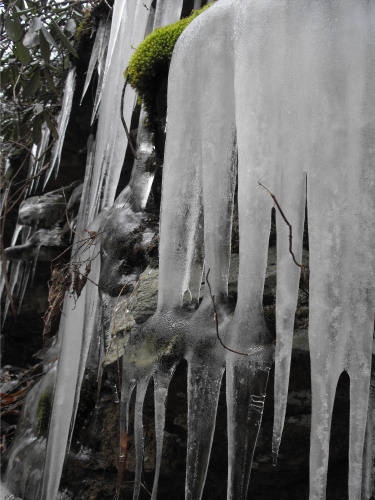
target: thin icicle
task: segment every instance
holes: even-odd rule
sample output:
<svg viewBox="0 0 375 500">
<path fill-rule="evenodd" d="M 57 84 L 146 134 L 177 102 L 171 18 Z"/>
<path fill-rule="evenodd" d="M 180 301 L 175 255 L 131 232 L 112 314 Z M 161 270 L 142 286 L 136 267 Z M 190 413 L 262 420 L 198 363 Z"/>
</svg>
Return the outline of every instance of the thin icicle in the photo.
<svg viewBox="0 0 375 500">
<path fill-rule="evenodd" d="M 175 361 L 171 363 L 165 361 L 156 368 L 154 375 L 154 394 L 155 416 L 156 453 L 156 459 L 152 495 L 151 500 L 156 500 L 158 487 L 161 464 L 163 444 L 165 423 L 165 417 L 166 407 L 169 385 L 177 366 L 178 362 Z"/>
<path fill-rule="evenodd" d="M 35 167 L 35 174 L 39 174 L 43 167 L 46 162 L 45 154 L 48 148 L 49 141 L 50 137 L 50 129 L 45 122 L 42 127 L 41 138 L 38 148 L 36 156 L 37 156 L 37 161 Z M 29 193 L 31 194 L 37 190 L 40 181 L 41 175 L 37 175 L 37 176 L 32 182 L 29 189 Z"/>
<path fill-rule="evenodd" d="M 136 467 L 133 491 L 133 500 L 138 500 L 140 491 L 142 470 L 143 466 L 144 448 L 143 414 L 143 406 L 146 393 L 151 374 L 152 373 L 147 373 L 137 384 L 135 408 L 134 431 L 134 442 L 136 454 Z"/>
<path fill-rule="evenodd" d="M 129 408 L 132 394 L 136 385 L 136 380 L 134 372 L 130 372 L 123 369 L 122 378 L 121 389 L 120 412 L 120 444 L 119 465 L 115 500 L 119 499 L 122 481 L 125 472 L 127 455 L 127 441 L 129 421 Z"/>
<path fill-rule="evenodd" d="M 58 172 L 60 163 L 62 149 L 65 137 L 66 130 L 70 116 L 73 101 L 74 89 L 75 87 L 76 71 L 75 67 L 71 67 L 68 73 L 64 87 L 63 98 L 61 106 L 61 110 L 58 119 L 58 125 L 57 130 L 59 136 L 55 143 L 52 151 L 50 165 L 46 173 L 43 186 L 44 190 L 52 173 L 54 171 L 56 177 Z"/>
<path fill-rule="evenodd" d="M 118 41 L 121 25 L 122 27 L 125 12 L 128 7 L 128 0 L 115 0 L 112 12 L 112 19 L 111 30 L 108 45 L 106 62 L 104 72 L 103 83 L 103 87 L 105 85 L 112 60 L 112 57 L 115 52 L 115 47 L 118 43 Z"/>
<path fill-rule="evenodd" d="M 11 268 L 9 280 L 9 287 L 11 296 L 14 297 L 14 293 L 19 279 L 19 275 L 21 266 L 21 262 L 19 261 L 13 261 L 11 264 Z M 4 307 L 3 314 L 3 318 L 2 325 L 3 327 L 6 319 L 10 304 L 10 301 L 8 295 L 7 295 Z"/>
<path fill-rule="evenodd" d="M 37 145 L 33 144 L 30 151 L 29 167 L 28 168 L 27 179 L 31 179 L 35 174 L 36 173 Z M 34 182 L 34 178 L 26 187 L 25 192 L 25 199 L 30 192 L 31 192 L 31 188 Z"/>
<path fill-rule="evenodd" d="M 96 65 L 101 63 L 102 59 L 107 48 L 109 37 L 109 28 L 110 24 L 103 18 L 101 18 L 98 27 L 94 43 L 92 50 L 88 68 L 86 73 L 86 77 L 82 94 L 80 102 L 81 104 L 91 81 L 94 70 Z"/>
<path fill-rule="evenodd" d="M 32 273 L 32 271 L 36 265 L 36 261 L 35 263 L 27 262 L 27 263 L 23 265 L 23 269 L 22 282 L 20 288 L 17 293 L 18 301 L 18 308 L 17 313 L 19 314 L 27 287 L 29 280 L 30 276 Z"/>
</svg>

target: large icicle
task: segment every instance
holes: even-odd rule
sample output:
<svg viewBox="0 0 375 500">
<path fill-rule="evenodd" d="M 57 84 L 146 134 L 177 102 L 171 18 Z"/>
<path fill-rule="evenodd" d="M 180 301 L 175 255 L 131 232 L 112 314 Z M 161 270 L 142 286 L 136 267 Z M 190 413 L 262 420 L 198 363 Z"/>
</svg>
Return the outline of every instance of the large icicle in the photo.
<svg viewBox="0 0 375 500">
<path fill-rule="evenodd" d="M 75 393 L 74 388 L 76 384 L 82 341 L 82 332 L 84 327 L 86 286 L 75 304 L 74 296 L 66 296 L 62 315 L 66 318 L 62 322 L 64 329 L 59 334 L 61 341 L 60 347 L 57 378 L 53 398 L 53 403 L 49 427 L 42 486 L 40 496 L 41 500 L 53 500 L 57 496 L 66 449 L 71 421 L 70 417 L 74 403 Z"/>
</svg>

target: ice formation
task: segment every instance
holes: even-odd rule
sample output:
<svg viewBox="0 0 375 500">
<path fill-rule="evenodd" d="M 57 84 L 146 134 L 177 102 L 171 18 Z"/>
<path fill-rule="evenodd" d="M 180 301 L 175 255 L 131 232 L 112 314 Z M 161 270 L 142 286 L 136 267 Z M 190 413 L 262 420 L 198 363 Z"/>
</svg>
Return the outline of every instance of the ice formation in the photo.
<svg viewBox="0 0 375 500">
<path fill-rule="evenodd" d="M 273 200 L 266 188 L 273 192 L 293 229 L 293 250 L 297 263 L 301 260 L 304 217 L 307 202 L 310 254 L 310 310 L 309 333 L 312 375 L 312 405 L 310 472 L 310 500 L 325 499 L 331 417 L 337 381 L 344 369 L 350 376 L 349 500 L 366 499 L 373 481 L 374 387 L 369 401 L 375 304 L 374 214 L 375 186 L 374 156 L 375 108 L 375 5 L 365 0 L 300 1 L 278 0 L 220 0 L 197 18 L 178 39 L 171 65 L 168 94 L 168 122 L 162 198 L 158 307 L 156 313 L 141 328 L 133 329 L 124 355 L 121 400 L 121 437 L 128 431 L 130 397 L 135 390 L 135 445 L 137 461 L 133 499 L 138 499 L 143 455 L 143 403 L 150 378 L 154 379 L 157 456 L 152 499 L 157 497 L 168 387 L 178 363 L 185 358 L 188 364 L 188 437 L 185 500 L 201 499 L 210 456 L 220 387 L 225 372 L 228 415 L 228 500 L 246 500 L 254 449 L 260 427 L 268 376 L 275 352 L 276 371 L 273 452 L 276 460 L 284 423 L 294 319 L 301 270 L 290 255 L 289 230 L 281 213 L 277 211 L 277 253 L 276 348 L 268 331 L 263 314 L 262 301 Z M 43 487 L 38 499 L 56 499 L 71 423 L 75 414 L 91 339 L 99 334 L 94 322 L 101 322 L 106 347 L 110 342 L 111 320 L 120 293 L 127 281 L 137 278 L 134 270 L 121 272 L 121 250 L 134 229 L 139 226 L 153 178 L 144 166 L 153 154 L 152 138 L 140 125 L 137 156 L 129 186 L 113 202 L 127 144 L 119 113 L 124 70 L 133 46 L 142 40 L 150 20 L 151 2 L 116 0 L 103 73 L 96 145 L 90 143 L 85 182 L 77 228 L 78 235 L 86 228 L 104 235 L 86 248 L 81 261 L 93 260 L 92 280 L 101 282 L 100 303 L 97 288 L 88 283 L 76 304 L 67 298 L 59 335 L 61 344 L 45 463 Z M 227 306 L 233 200 L 237 178 L 240 234 L 240 260 L 237 303 L 233 314 Z M 177 20 L 183 2 L 157 1 L 154 27 Z M 125 96 L 124 119 L 129 124 L 135 96 L 128 90 Z M 105 56 L 105 42 L 97 43 L 91 67 Z M 203 299 L 199 304 L 200 283 L 207 276 Z M 225 350 L 217 339 L 216 316 Z M 362 475 L 365 430 L 367 435 Z M 101 261 L 95 257 L 101 247 Z"/>
<path fill-rule="evenodd" d="M 169 77 L 168 118 L 161 223 L 159 295 L 157 312 L 133 341 L 134 353 L 151 333 L 160 342 L 177 337 L 175 352 L 187 359 L 189 367 L 189 421 L 186 499 L 200 499 L 204 482 L 218 395 L 224 360 L 227 374 L 228 432 L 229 449 L 228 498 L 246 498 L 253 451 L 260 422 L 268 373 L 272 360 L 272 347 L 262 313 L 262 295 L 273 200 L 263 185 L 275 193 L 293 228 L 293 251 L 300 262 L 306 195 L 309 223 L 310 257 L 310 319 L 309 334 L 312 369 L 312 414 L 310 472 L 310 499 L 325 498 L 330 427 L 336 384 L 342 371 L 347 371 L 351 381 L 349 499 L 361 498 L 362 460 L 368 406 L 374 319 L 374 154 L 373 149 L 375 96 L 370 85 L 375 73 L 374 52 L 375 9 L 370 2 L 314 2 L 237 2 L 223 0 L 200 16 L 183 34 L 176 45 Z M 284 420 L 289 372 L 291 344 L 300 272 L 289 251 L 288 227 L 279 212 L 277 218 L 278 269 L 276 310 L 277 321 L 274 453 L 276 459 Z M 231 352 L 217 352 L 217 343 L 207 348 L 214 333 L 207 320 L 212 309 L 207 291 L 197 311 L 189 314 L 180 309 L 187 289 L 193 294 L 195 277 L 202 264 L 194 258 L 201 241 L 203 231 L 205 272 L 210 269 L 212 294 L 216 297 L 227 347 L 249 354 L 245 357 Z M 240 261 L 237 305 L 233 317 L 225 316 L 225 302 L 229 252 L 233 168 L 231 161 L 234 125 L 238 150 Z M 202 408 L 210 408 L 200 429 Z M 148 369 L 158 374 L 160 360 Z M 145 374 L 139 373 L 139 384 L 143 387 Z M 203 50 L 201 40 L 208 41 Z M 200 344 L 205 344 L 204 356 Z"/>
</svg>

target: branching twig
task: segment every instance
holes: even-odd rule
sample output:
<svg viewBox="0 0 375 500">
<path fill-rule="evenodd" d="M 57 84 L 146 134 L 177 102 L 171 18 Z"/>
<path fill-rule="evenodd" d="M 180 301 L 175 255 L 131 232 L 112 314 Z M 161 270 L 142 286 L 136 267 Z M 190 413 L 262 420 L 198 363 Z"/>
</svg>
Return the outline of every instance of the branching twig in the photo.
<svg viewBox="0 0 375 500">
<path fill-rule="evenodd" d="M 289 252 L 291 255 L 294 263 L 299 267 L 300 267 L 304 274 L 304 280 L 307 281 L 306 273 L 306 269 L 304 265 L 297 262 L 295 255 L 292 249 L 292 226 L 289 222 L 280 206 L 276 197 L 268 188 L 259 181 L 258 180 L 258 184 L 268 191 L 268 192 L 274 201 L 276 206 L 278 209 L 280 214 L 287 225 L 288 225 L 289 229 Z"/>
<path fill-rule="evenodd" d="M 249 356 L 249 354 L 247 353 L 240 352 L 232 349 L 225 345 L 221 338 L 219 333 L 218 316 L 215 301 L 215 295 L 212 295 L 211 288 L 208 278 L 210 272 L 209 268 L 206 276 L 206 280 L 213 305 L 214 311 L 214 316 L 216 327 L 216 334 L 219 341 L 222 346 L 229 351 L 239 355 L 245 356 Z"/>
<path fill-rule="evenodd" d="M 126 77 L 122 91 L 121 99 L 120 112 L 120 116 L 128 141 L 128 143 L 135 159 L 137 159 L 137 155 L 135 150 L 131 141 L 130 135 L 125 121 L 123 116 L 124 100 L 125 91 L 128 80 L 128 77 Z"/>
</svg>

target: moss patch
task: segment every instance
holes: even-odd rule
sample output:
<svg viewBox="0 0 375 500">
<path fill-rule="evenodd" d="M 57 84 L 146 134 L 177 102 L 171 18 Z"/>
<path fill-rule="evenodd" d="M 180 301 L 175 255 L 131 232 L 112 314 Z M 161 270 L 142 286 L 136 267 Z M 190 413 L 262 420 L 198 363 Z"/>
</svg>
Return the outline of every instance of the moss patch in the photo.
<svg viewBox="0 0 375 500">
<path fill-rule="evenodd" d="M 175 44 L 177 40 L 185 28 L 189 25 L 192 20 L 209 7 L 212 3 L 197 11 L 193 11 L 190 16 L 175 23 L 162 28 L 159 28 L 146 37 L 144 41 L 140 43 L 130 60 L 129 65 L 125 72 L 125 76 L 130 84 L 136 91 L 139 97 L 139 101 L 143 103 L 147 112 L 150 122 L 155 114 L 155 98 L 160 84 L 168 75 L 170 62 Z"/>
<path fill-rule="evenodd" d="M 37 433 L 38 437 L 47 437 L 48 431 L 48 426 L 51 412 L 52 400 L 52 392 L 47 388 L 42 394 L 39 401 L 37 411 Z"/>
</svg>

